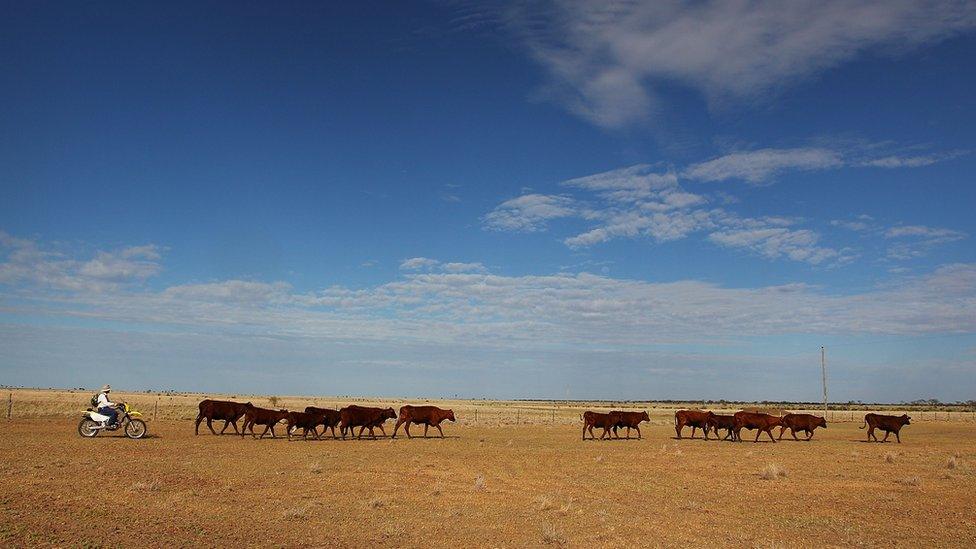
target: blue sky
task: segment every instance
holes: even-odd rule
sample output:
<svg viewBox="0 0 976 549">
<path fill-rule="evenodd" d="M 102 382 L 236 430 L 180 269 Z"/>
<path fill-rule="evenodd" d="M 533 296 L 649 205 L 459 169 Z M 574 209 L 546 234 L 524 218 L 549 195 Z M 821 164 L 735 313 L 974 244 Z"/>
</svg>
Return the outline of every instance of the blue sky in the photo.
<svg viewBox="0 0 976 549">
<path fill-rule="evenodd" d="M 9 4 L 0 25 L 0 376 L 6 385 L 93 386 L 109 381 L 130 388 L 360 395 L 583 398 L 819 399 L 819 345 L 827 345 L 833 400 L 892 401 L 918 398 L 971 399 L 976 391 L 976 185 L 976 101 L 976 7 L 956 2 L 662 3 L 606 7 L 598 2 L 432 3 L 388 6 L 236 5 L 197 3 L 156 5 Z"/>
</svg>

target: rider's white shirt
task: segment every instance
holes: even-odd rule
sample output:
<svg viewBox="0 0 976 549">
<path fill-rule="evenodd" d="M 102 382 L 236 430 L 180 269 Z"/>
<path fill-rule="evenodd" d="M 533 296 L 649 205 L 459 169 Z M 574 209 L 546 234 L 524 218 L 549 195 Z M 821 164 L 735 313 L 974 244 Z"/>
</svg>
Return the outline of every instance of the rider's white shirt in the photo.
<svg viewBox="0 0 976 549">
<path fill-rule="evenodd" d="M 116 405 L 110 401 L 109 401 L 108 397 L 106 393 L 99 393 L 97 401 L 97 408 L 109 407 L 113 407 Z"/>
</svg>

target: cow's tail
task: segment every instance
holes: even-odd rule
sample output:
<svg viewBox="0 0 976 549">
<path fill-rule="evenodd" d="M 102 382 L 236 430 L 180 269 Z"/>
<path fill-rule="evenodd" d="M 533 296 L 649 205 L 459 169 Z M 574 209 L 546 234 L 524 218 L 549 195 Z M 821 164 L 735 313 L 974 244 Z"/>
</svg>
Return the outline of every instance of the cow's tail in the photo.
<svg viewBox="0 0 976 549">
<path fill-rule="evenodd" d="M 862 425 L 863 426 L 857 427 L 860 429 L 864 429 L 868 426 L 867 425 L 866 419 L 865 419 Z"/>
</svg>

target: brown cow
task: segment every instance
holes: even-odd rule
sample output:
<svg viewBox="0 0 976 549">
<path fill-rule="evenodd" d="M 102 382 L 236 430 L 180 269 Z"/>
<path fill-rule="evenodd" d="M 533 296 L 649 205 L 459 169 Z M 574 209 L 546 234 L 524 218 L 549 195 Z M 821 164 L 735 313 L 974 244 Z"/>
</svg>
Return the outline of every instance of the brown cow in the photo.
<svg viewBox="0 0 976 549">
<path fill-rule="evenodd" d="M 773 428 L 782 424 L 782 418 L 778 416 L 762 413 L 739 411 L 734 416 L 734 424 L 735 440 L 741 442 L 741 429 L 757 430 L 757 434 L 754 442 L 758 442 L 758 439 L 762 432 L 766 432 L 774 443 L 776 441 L 772 433 Z"/>
<path fill-rule="evenodd" d="M 347 428 L 351 434 L 354 427 L 359 426 L 360 428 L 358 436 L 361 440 L 364 430 L 368 428 L 372 439 L 376 438 L 374 431 L 374 427 L 379 427 L 384 436 L 386 436 L 383 424 L 387 419 L 395 419 L 397 416 L 392 407 L 384 409 L 372 407 L 363 407 L 356 405 L 351 405 L 340 409 L 340 432 L 343 439 L 345 439 Z"/>
<path fill-rule="evenodd" d="M 332 430 L 331 431 L 333 438 L 337 438 L 335 431 L 335 427 L 339 425 L 341 418 L 339 410 L 320 408 L 312 406 L 307 406 L 304 411 L 307 413 L 319 415 L 322 419 L 321 423 L 323 426 L 323 433 L 324 435 L 326 429 Z"/>
<path fill-rule="evenodd" d="M 236 434 L 240 434 L 236 423 L 245 413 L 247 409 L 253 405 L 249 402 L 245 403 L 239 403 L 231 401 L 225 401 L 205 399 L 199 403 L 199 411 L 195 425 L 195 434 L 199 435 L 199 426 L 203 419 L 207 419 L 207 425 L 213 434 L 217 435 L 212 426 L 212 420 L 221 420 L 226 421 L 220 433 L 221 436 L 229 425 L 233 426 Z"/>
<path fill-rule="evenodd" d="M 799 414 L 787 413 L 782 418 L 778 440 L 781 440 L 785 430 L 789 429 L 794 439 L 799 440 L 796 435 L 796 431 L 803 431 L 807 433 L 807 441 L 811 440 L 814 430 L 818 427 L 828 428 L 825 418 L 818 416 L 807 414 Z"/>
<path fill-rule="evenodd" d="M 693 426 L 691 438 L 694 438 L 696 428 L 703 429 L 705 440 L 708 440 L 708 423 L 714 414 L 711 412 L 707 412 L 691 410 L 680 410 L 675 412 L 675 428 L 678 440 L 682 438 L 682 431 L 685 426 Z"/>
<path fill-rule="evenodd" d="M 642 439 L 639 424 L 644 421 L 650 421 L 646 411 L 639 412 L 621 411 L 611 411 L 610 414 L 617 414 L 619 419 L 613 427 L 613 433 L 615 438 L 619 438 L 617 432 L 618 428 L 627 427 L 627 432 L 626 439 L 630 439 L 631 428 L 636 429 L 638 435 L 638 439 Z"/>
<path fill-rule="evenodd" d="M 253 406 L 247 409 L 244 418 L 244 423 L 241 430 L 242 439 L 249 427 L 253 438 L 263 438 L 270 430 L 273 438 L 275 438 L 274 426 L 281 421 L 287 420 L 289 411 L 285 409 L 277 410 L 258 408 Z M 264 425 L 266 430 L 258 437 L 254 432 L 254 425 Z"/>
<path fill-rule="evenodd" d="M 609 436 L 610 431 L 618 422 L 620 418 L 618 414 L 613 412 L 609 413 L 602 413 L 587 411 L 582 414 L 581 418 L 584 423 L 582 437 L 584 441 L 588 429 L 592 440 L 596 438 L 592 431 L 594 427 L 604 428 L 600 438 L 600 441 Z"/>
<path fill-rule="evenodd" d="M 881 442 L 886 442 L 891 432 L 895 432 L 898 443 L 900 443 L 900 437 L 899 432 L 902 427 L 910 424 L 910 416 L 904 414 L 900 416 L 885 415 L 879 414 L 869 413 L 865 415 L 864 424 L 858 429 L 864 429 L 866 425 L 869 428 L 867 433 L 869 442 L 872 438 L 877 442 L 878 441 L 874 433 L 874 429 L 880 429 L 886 433 Z"/>
<path fill-rule="evenodd" d="M 398 420 L 396 424 L 391 438 L 395 438 L 398 428 L 403 424 L 408 438 L 412 438 L 409 432 L 409 427 L 411 423 L 424 425 L 424 437 L 427 438 L 429 425 L 437 428 L 442 438 L 445 438 L 439 423 L 445 420 L 456 421 L 453 411 L 449 409 L 443 409 L 433 406 L 419 406 L 405 405 L 400 408 Z"/>
<path fill-rule="evenodd" d="M 734 415 L 726 415 L 714 414 L 709 418 L 706 430 L 710 429 L 714 431 L 716 438 L 720 436 L 719 430 L 724 429 L 728 432 L 722 440 L 734 439 Z"/>
<path fill-rule="evenodd" d="M 324 417 L 320 414 L 304 412 L 288 412 L 286 420 L 287 422 L 287 437 L 290 440 L 294 430 L 298 428 L 303 428 L 303 439 L 307 439 L 308 432 L 311 431 L 314 435 L 316 439 L 320 439 L 317 429 L 317 425 L 323 423 Z"/>
</svg>

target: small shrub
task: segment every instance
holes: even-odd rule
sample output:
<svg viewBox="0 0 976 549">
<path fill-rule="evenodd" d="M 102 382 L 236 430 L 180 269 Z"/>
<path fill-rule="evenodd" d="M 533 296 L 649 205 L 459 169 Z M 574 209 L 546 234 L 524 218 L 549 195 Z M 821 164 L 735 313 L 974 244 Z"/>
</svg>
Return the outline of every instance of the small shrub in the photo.
<svg viewBox="0 0 976 549">
<path fill-rule="evenodd" d="M 891 463 L 895 463 L 895 454 L 888 452 L 885 456 L 885 462 L 890 464 Z"/>
<path fill-rule="evenodd" d="M 551 524 L 545 524 L 542 528 L 542 540 L 543 544 L 548 545 L 563 546 L 566 542 L 562 534 Z"/>
<path fill-rule="evenodd" d="M 601 455 L 599 455 L 594 458 L 594 459 L 597 463 L 601 463 L 604 461 L 604 457 Z"/>
<path fill-rule="evenodd" d="M 382 500 L 378 498 L 373 498 L 375 499 L 370 500 L 368 504 L 371 509 L 378 509 L 383 508 L 385 504 Z"/>
<path fill-rule="evenodd" d="M 279 403 L 279 397 L 275 396 L 271 396 L 267 398 L 272 408 L 277 408 Z"/>
<path fill-rule="evenodd" d="M 162 489 L 162 485 L 159 481 L 154 480 L 147 482 L 137 482 L 132 485 L 131 488 L 132 491 L 146 492 L 156 492 Z"/>
<path fill-rule="evenodd" d="M 760 473 L 760 478 L 764 480 L 775 480 L 779 478 L 784 478 L 788 476 L 788 472 L 782 467 L 773 463 L 769 463 Z"/>
<path fill-rule="evenodd" d="M 958 467 L 958 463 L 956 457 L 954 456 L 950 456 L 947 463 L 947 468 L 950 469 L 955 469 Z"/>
<path fill-rule="evenodd" d="M 480 491 L 484 489 L 486 483 L 484 475 L 479 475 L 475 480 L 474 484 L 474 488 L 476 491 Z"/>
</svg>

